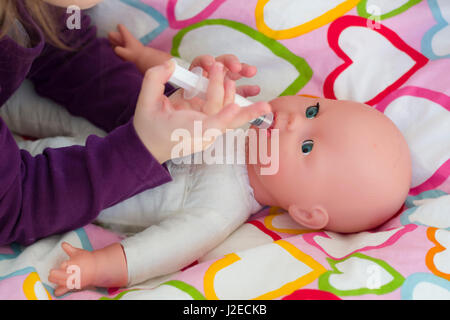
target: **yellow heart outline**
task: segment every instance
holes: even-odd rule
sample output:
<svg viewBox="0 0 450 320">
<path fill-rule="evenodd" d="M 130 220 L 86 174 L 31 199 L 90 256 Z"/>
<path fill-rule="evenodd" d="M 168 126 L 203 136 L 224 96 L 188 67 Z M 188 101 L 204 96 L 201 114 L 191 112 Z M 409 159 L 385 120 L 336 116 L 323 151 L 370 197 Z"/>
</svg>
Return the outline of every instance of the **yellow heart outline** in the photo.
<svg viewBox="0 0 450 320">
<path fill-rule="evenodd" d="M 268 37 L 279 40 L 293 38 L 317 29 L 333 21 L 352 9 L 358 4 L 360 0 L 347 0 L 338 5 L 334 8 L 315 18 L 307 22 L 292 28 L 281 30 L 273 30 L 265 23 L 264 16 L 264 8 L 270 0 L 258 0 L 255 10 L 255 16 L 256 26 L 259 31 Z"/>
</svg>

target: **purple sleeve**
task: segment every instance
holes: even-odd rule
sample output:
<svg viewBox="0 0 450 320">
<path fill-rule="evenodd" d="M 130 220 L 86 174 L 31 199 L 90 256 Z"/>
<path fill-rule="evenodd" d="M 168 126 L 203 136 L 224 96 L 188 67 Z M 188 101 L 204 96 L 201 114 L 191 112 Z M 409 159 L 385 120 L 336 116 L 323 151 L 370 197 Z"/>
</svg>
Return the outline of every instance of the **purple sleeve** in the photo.
<svg viewBox="0 0 450 320">
<path fill-rule="evenodd" d="M 4 122 L 0 117 L 0 175 L 2 182 L 0 186 L 0 246 L 14 242 L 26 245 L 46 236 L 79 228 L 93 221 L 100 211 L 149 188 L 155 187 L 171 180 L 169 172 L 153 158 L 139 139 L 131 121 L 115 129 L 105 139 L 90 135 L 85 147 L 77 146 L 55 149 L 47 149 L 40 155 L 33 157 L 27 152 L 19 149 Z"/>
<path fill-rule="evenodd" d="M 28 76 L 33 83 L 38 94 L 49 98 L 57 102 L 66 108 L 74 115 L 83 117 L 89 120 L 94 124 L 108 132 L 129 121 L 134 113 L 136 104 L 143 80 L 143 76 L 134 64 L 124 61 L 115 54 L 107 39 L 96 38 L 96 27 L 91 26 L 90 17 L 83 13 L 81 23 L 81 30 L 68 30 L 65 26 L 65 13 L 63 13 L 61 21 L 61 37 L 73 48 L 77 48 L 73 51 L 66 51 L 47 44 L 42 53 L 34 62 Z M 168 83 L 166 89 L 166 96 L 174 89 Z"/>
</svg>

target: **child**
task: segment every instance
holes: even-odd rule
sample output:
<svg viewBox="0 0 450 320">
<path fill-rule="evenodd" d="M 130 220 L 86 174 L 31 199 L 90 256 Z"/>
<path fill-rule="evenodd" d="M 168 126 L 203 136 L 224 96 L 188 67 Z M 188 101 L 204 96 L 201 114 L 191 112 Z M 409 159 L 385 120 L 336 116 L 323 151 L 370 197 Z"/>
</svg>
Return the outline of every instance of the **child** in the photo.
<svg viewBox="0 0 450 320">
<path fill-rule="evenodd" d="M 265 139 L 271 153 L 277 150 L 280 154 L 277 173 L 268 175 L 261 174 L 263 168 L 272 165 L 261 162 L 241 164 L 176 164 L 172 161 L 166 163 L 173 178 L 172 182 L 154 189 L 102 212 L 98 221 L 111 225 L 132 228 L 138 233 L 120 242 L 92 252 L 75 248 L 65 242 L 62 246 L 70 258 L 50 273 L 49 280 L 57 285 L 55 295 L 61 295 L 68 291 L 66 282 L 70 274 L 65 273 L 69 265 L 78 265 L 81 270 L 81 289 L 91 285 L 103 287 L 133 285 L 150 278 L 176 271 L 194 261 L 215 247 L 252 214 L 258 211 L 264 205 L 277 206 L 287 210 L 292 218 L 305 227 L 313 229 L 324 229 L 339 232 L 355 232 L 375 228 L 394 215 L 402 205 L 409 190 L 411 179 L 411 163 L 408 146 L 401 133 L 387 117 L 373 108 L 356 102 L 288 96 L 277 98 L 270 102 L 276 119 L 268 132 L 279 135 L 278 143 L 258 134 L 258 139 Z M 141 63 L 140 70 L 145 69 L 145 47 L 138 46 L 132 55 Z M 204 56 L 196 63 L 202 65 L 207 73 L 212 70 L 206 62 L 212 58 Z M 252 126 L 251 130 L 261 131 Z"/>
<path fill-rule="evenodd" d="M 216 70 L 215 90 L 207 101 L 197 111 L 175 110 L 162 93 L 168 94 L 174 89 L 169 86 L 164 87 L 165 77 L 174 66 L 168 63 L 147 71 L 145 79 L 133 64 L 124 61 L 115 55 L 106 39 L 98 39 L 88 17 L 83 14 L 80 29 L 67 30 L 65 10 L 60 11 L 41 0 L 1 0 L 0 5 L 0 106 L 4 104 L 27 77 L 31 81 L 38 93 L 57 102 L 67 108 L 70 113 L 85 118 L 108 133 L 105 138 L 89 137 L 85 147 L 75 146 L 56 149 L 48 149 L 41 155 L 33 157 L 27 152 L 19 149 L 4 121 L 0 118 L 0 245 L 16 242 L 27 245 L 41 238 L 81 227 L 93 221 L 100 211 L 143 191 L 163 184 L 171 180 L 170 174 L 162 163 L 169 159 L 171 147 L 170 134 L 176 128 L 191 129 L 192 120 L 202 120 L 205 124 L 222 129 L 240 126 L 258 115 L 270 112 L 270 106 L 263 103 L 242 111 L 223 97 L 229 90 L 221 77 L 222 71 Z M 52 4 L 63 6 L 69 4 L 89 7 L 100 0 L 46 0 Z"/>
</svg>

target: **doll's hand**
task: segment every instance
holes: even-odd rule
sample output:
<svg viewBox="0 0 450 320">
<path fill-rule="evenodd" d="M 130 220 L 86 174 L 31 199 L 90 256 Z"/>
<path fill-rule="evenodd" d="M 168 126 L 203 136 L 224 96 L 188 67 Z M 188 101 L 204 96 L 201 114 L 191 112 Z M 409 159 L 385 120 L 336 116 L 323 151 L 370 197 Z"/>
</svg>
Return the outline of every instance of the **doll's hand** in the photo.
<svg viewBox="0 0 450 320">
<path fill-rule="evenodd" d="M 93 252 L 76 248 L 65 242 L 61 244 L 63 249 L 70 258 L 62 263 L 58 268 L 51 269 L 48 279 L 52 283 L 56 284 L 55 293 L 56 296 L 60 296 L 72 290 L 79 290 L 94 285 L 96 270 L 96 258 Z M 80 278 L 76 278 L 78 274 Z"/>
<path fill-rule="evenodd" d="M 172 158 L 172 152 L 175 146 L 181 144 L 172 137 L 177 130 L 185 137 L 186 130 L 189 134 L 188 141 L 182 142 L 190 148 L 185 152 L 191 153 L 201 151 L 213 143 L 215 138 L 223 133 L 227 128 L 232 129 L 237 128 L 260 116 L 272 112 L 269 104 L 265 102 L 259 102 L 244 108 L 240 107 L 234 103 L 235 88 L 234 81 L 225 78 L 225 70 L 223 64 L 215 63 L 210 69 L 209 76 L 209 84 L 206 95 L 206 101 L 203 101 L 197 110 L 188 109 L 176 110 L 170 100 L 164 94 L 164 85 L 173 73 L 175 66 L 173 61 L 168 61 L 163 65 L 157 66 L 148 70 L 145 75 L 141 91 L 136 108 L 133 122 L 136 132 L 143 143 L 158 161 L 162 163 Z M 201 123 L 201 136 L 199 137 L 195 126 L 197 121 Z M 213 137 L 206 138 L 204 133 L 209 129 L 217 129 L 207 132 L 210 134 L 214 133 Z"/>
<path fill-rule="evenodd" d="M 90 286 L 103 287 L 107 288 L 112 287 L 121 287 L 126 285 L 128 281 L 128 272 L 125 254 L 120 243 L 114 243 L 101 249 L 95 250 L 91 252 L 83 249 L 76 248 L 65 242 L 61 246 L 69 258 L 61 264 L 59 268 L 51 269 L 48 279 L 51 282 L 56 284 L 55 295 L 60 296 L 70 291 L 83 289 Z"/>
<path fill-rule="evenodd" d="M 120 57 L 125 60 L 137 64 L 140 59 L 141 55 L 145 49 L 145 46 L 137 39 L 133 35 L 124 25 L 119 24 L 117 27 L 118 32 L 113 31 L 108 34 L 108 38 L 111 44 L 114 48 L 115 53 Z"/>
</svg>

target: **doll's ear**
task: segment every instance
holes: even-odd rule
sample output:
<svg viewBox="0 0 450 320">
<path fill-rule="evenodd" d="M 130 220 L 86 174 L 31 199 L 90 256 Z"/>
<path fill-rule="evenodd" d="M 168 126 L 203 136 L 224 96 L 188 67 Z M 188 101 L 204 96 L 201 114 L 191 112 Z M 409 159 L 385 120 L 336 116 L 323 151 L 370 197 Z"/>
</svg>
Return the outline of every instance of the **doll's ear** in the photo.
<svg viewBox="0 0 450 320">
<path fill-rule="evenodd" d="M 296 205 L 291 205 L 288 209 L 289 214 L 296 222 L 305 227 L 316 230 L 324 228 L 328 224 L 329 218 L 327 211 L 323 208 L 319 206 L 314 207 L 310 210 L 306 210 L 301 208 Z"/>
</svg>

